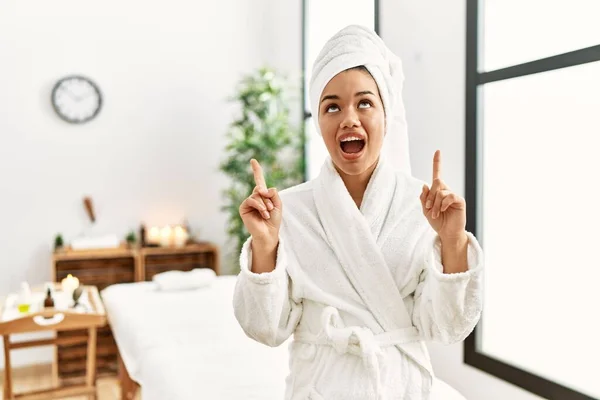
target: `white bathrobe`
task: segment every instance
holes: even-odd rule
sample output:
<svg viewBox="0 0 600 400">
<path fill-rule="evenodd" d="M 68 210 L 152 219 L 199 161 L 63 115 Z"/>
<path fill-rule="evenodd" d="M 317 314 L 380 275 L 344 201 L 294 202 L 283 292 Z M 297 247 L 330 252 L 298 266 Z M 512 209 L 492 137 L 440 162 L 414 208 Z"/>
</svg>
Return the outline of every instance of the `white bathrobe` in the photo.
<svg viewBox="0 0 600 400">
<path fill-rule="evenodd" d="M 329 158 L 316 179 L 282 191 L 283 215 L 275 270 L 269 273 L 257 274 L 251 272 L 251 237 L 244 245 L 240 258 L 241 268 L 233 300 L 236 318 L 249 337 L 268 346 L 278 346 L 293 335 L 290 345 L 290 374 L 287 380 L 286 400 L 363 400 L 367 399 L 440 400 L 463 399 L 458 393 L 435 378 L 424 341 L 432 340 L 448 344 L 463 341 L 479 321 L 482 304 L 482 251 L 474 236 L 469 233 L 468 272 L 445 275 L 442 271 L 440 240 L 423 215 L 419 198 L 424 182 L 394 169 L 382 158 L 369 182 L 360 210 L 356 206 Z"/>
</svg>

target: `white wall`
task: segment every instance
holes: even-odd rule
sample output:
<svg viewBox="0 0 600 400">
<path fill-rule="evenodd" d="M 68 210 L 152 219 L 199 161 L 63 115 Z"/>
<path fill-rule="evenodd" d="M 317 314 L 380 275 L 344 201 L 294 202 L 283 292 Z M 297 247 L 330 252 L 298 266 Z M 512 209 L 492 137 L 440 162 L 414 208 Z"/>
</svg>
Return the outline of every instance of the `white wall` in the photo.
<svg viewBox="0 0 600 400">
<path fill-rule="evenodd" d="M 404 94 L 409 130 L 413 172 L 419 178 L 431 181 L 433 153 L 439 148 L 442 153 L 442 177 L 454 191 L 464 196 L 465 94 L 465 64 L 466 6 L 465 1 L 441 2 L 414 2 L 391 0 L 381 0 L 381 35 L 391 49 L 403 59 L 406 78 Z M 438 376 L 459 390 L 470 400 L 537 400 L 541 398 L 463 363 L 463 343 L 450 346 L 432 344 L 430 348 L 434 367 Z"/>
<path fill-rule="evenodd" d="M 225 133 L 236 109 L 225 101 L 242 75 L 272 60 L 279 67 L 300 67 L 300 33 L 300 4 L 287 19 L 278 16 L 277 25 L 269 26 L 280 6 L 266 1 L 223 0 L 208 2 L 177 0 L 171 2 L 142 0 L 93 2 L 76 0 L 5 0 L 0 3 L 0 237 L 0 297 L 18 289 L 21 281 L 37 284 L 51 279 L 50 256 L 54 235 L 60 231 L 68 242 L 84 231 L 91 234 L 115 233 L 123 237 L 142 222 L 150 225 L 179 223 L 185 217 L 202 238 L 226 246 L 226 215 L 221 212 L 221 191 L 228 181 L 218 170 L 225 144 Z M 104 106 L 96 120 L 81 126 L 68 125 L 55 115 L 49 99 L 52 86 L 60 78 L 74 72 L 92 77 L 104 94 Z M 14 352 L 14 365 L 49 360 L 50 349 Z M 96 204 L 97 225 L 90 228 L 82 206 L 83 195 L 91 195 Z M 293 39 L 277 34 L 281 29 L 289 29 Z"/>
</svg>

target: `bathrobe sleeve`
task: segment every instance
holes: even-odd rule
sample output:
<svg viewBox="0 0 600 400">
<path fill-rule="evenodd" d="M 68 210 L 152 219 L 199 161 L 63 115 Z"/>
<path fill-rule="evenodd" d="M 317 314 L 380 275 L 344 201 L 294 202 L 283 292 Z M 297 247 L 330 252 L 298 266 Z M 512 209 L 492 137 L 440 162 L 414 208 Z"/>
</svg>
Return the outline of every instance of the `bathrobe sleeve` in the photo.
<svg viewBox="0 0 600 400">
<path fill-rule="evenodd" d="M 259 342 L 272 347 L 278 346 L 287 340 L 293 332 L 302 314 L 302 300 L 292 298 L 292 281 L 288 273 L 288 257 L 286 257 L 285 242 L 281 237 L 279 242 L 275 269 L 271 272 L 258 274 L 251 272 L 252 253 L 251 246 L 251 237 L 244 243 L 240 257 L 240 272 L 238 276 L 233 298 L 234 313 L 237 320 L 244 331 L 249 337 Z"/>
<path fill-rule="evenodd" d="M 477 240 L 471 233 L 467 232 L 469 240 L 468 249 L 468 270 L 462 273 L 444 274 L 441 259 L 441 242 L 436 233 L 433 239 L 427 239 L 428 244 L 424 248 L 424 264 L 414 296 L 413 322 L 425 340 L 429 340 L 446 344 L 450 344 L 462 341 L 472 332 L 480 318 L 482 308 L 483 292 L 483 252 Z"/>
</svg>

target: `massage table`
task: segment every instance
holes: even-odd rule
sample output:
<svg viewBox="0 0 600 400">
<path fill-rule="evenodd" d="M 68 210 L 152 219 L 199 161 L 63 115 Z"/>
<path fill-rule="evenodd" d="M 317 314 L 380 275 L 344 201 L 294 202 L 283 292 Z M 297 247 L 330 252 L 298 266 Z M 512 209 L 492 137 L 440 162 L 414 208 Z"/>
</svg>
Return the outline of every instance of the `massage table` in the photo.
<svg viewBox="0 0 600 400">
<path fill-rule="evenodd" d="M 274 349 L 258 343 L 246 336 L 234 317 L 232 302 L 236 276 L 218 276 L 206 287 L 189 290 L 161 291 L 155 281 L 117 284 L 105 288 L 101 293 L 109 322 L 119 351 L 122 400 L 133 399 L 139 389 L 142 400 L 258 399 L 264 400 L 284 398 L 286 380 L 288 373 L 288 342 Z"/>
</svg>

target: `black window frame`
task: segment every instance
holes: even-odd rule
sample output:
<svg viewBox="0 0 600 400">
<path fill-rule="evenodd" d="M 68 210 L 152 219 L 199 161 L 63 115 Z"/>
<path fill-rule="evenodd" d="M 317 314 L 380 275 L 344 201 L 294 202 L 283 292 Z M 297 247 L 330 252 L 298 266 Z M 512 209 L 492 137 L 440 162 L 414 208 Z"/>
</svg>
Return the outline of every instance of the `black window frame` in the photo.
<svg viewBox="0 0 600 400">
<path fill-rule="evenodd" d="M 479 222 L 478 186 L 479 180 L 479 161 L 482 155 L 479 151 L 482 126 L 481 121 L 483 109 L 478 91 L 483 85 L 493 82 L 600 61 L 600 45 L 593 46 L 495 70 L 479 72 L 479 57 L 482 47 L 479 39 L 482 32 L 482 17 L 480 11 L 485 0 L 467 0 L 466 19 L 466 103 L 465 128 L 466 132 L 465 161 L 465 197 L 467 204 L 467 230 L 476 233 L 485 249 L 485 239 L 478 234 Z M 477 326 L 464 342 L 464 363 L 549 400 L 598 400 L 572 389 L 491 357 L 477 350 L 479 330 Z"/>
<path fill-rule="evenodd" d="M 302 146 L 303 152 L 302 156 L 304 161 L 305 168 L 304 169 L 304 182 L 308 179 L 307 174 L 308 164 L 307 160 L 306 139 L 306 131 L 305 129 L 307 122 L 312 116 L 310 109 L 306 109 L 306 84 L 305 79 L 306 69 L 306 33 L 307 11 L 307 0 L 302 0 L 302 7 L 301 46 L 301 57 L 302 83 L 301 87 L 302 93 L 301 97 L 302 105 L 301 103 L 302 117 L 302 139 L 303 141 Z M 374 29 L 377 34 L 380 35 L 380 4 L 379 0 L 374 0 Z"/>
</svg>

